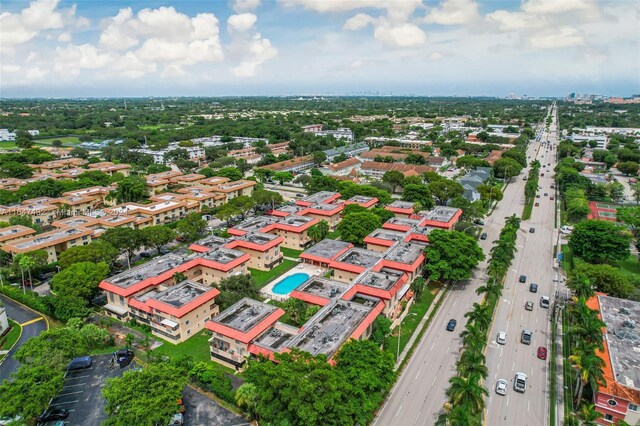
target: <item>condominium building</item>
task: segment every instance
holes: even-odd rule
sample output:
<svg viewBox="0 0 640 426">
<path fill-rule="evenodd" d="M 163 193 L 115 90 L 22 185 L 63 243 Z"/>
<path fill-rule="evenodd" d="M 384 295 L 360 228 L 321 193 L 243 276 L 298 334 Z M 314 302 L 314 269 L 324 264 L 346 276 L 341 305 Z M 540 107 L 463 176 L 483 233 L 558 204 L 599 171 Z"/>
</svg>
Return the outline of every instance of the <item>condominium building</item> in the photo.
<svg viewBox="0 0 640 426">
<path fill-rule="evenodd" d="M 18 254 L 27 253 L 39 250 L 44 250 L 47 254 L 47 259 L 48 263 L 57 262 L 59 254 L 71 247 L 85 245 L 91 242 L 93 231 L 89 229 L 77 227 L 79 228 L 63 228 L 25 238 L 20 240 L 16 240 L 6 243 L 2 246 L 2 250 L 14 256 Z"/>
</svg>

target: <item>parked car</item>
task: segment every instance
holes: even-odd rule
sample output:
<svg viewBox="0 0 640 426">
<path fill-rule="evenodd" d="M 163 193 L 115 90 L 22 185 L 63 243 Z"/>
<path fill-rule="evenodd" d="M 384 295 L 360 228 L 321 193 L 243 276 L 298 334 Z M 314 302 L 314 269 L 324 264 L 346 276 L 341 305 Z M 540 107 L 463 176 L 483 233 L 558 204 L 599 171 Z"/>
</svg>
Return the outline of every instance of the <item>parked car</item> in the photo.
<svg viewBox="0 0 640 426">
<path fill-rule="evenodd" d="M 554 200 L 554 196 L 552 196 L 551 195 L 550 200 Z"/>
<path fill-rule="evenodd" d="M 544 347 L 542 346 L 537 349 L 537 357 L 542 360 L 546 360 L 547 356 L 547 349 Z"/>
<path fill-rule="evenodd" d="M 540 301 L 540 306 L 543 308 L 548 309 L 550 306 L 550 298 L 546 296 L 541 296 Z"/>
<path fill-rule="evenodd" d="M 538 201 L 537 203 L 536 201 L 535 206 L 538 207 L 539 205 Z"/>
<path fill-rule="evenodd" d="M 0 416 L 0 426 L 6 426 L 10 424 L 22 424 L 19 422 L 23 419 L 22 418 L 21 416 L 11 417 Z"/>
<path fill-rule="evenodd" d="M 531 283 L 529 289 L 529 291 L 533 293 L 537 293 L 538 288 L 538 284 L 534 283 Z"/>
<path fill-rule="evenodd" d="M 502 395 L 506 395 L 506 392 L 508 383 L 507 381 L 503 379 L 499 379 L 496 384 L 496 388 L 495 390 L 497 394 Z"/>
<path fill-rule="evenodd" d="M 535 229 L 534 227 L 530 227 L 529 229 L 529 233 L 535 233 Z"/>
<path fill-rule="evenodd" d="M 519 278 L 519 282 L 521 283 L 525 283 L 527 279 L 527 276 L 525 275 L 520 275 Z"/>
<path fill-rule="evenodd" d="M 448 331 L 454 331 L 457 324 L 457 320 L 453 319 L 450 319 L 447 324 L 446 329 Z"/>
<path fill-rule="evenodd" d="M 521 343 L 528 345 L 530 345 L 532 340 L 532 336 L 533 332 L 525 329 L 525 330 L 522 331 L 521 336 Z"/>
<path fill-rule="evenodd" d="M 486 232 L 484 233 L 482 233 L 480 237 L 481 240 L 486 240 L 488 236 Z"/>
<path fill-rule="evenodd" d="M 527 301 L 525 304 L 525 309 L 529 311 L 532 311 L 534 306 L 533 303 L 534 302 Z"/>
<path fill-rule="evenodd" d="M 143 252 L 139 253 L 139 256 L 143 258 L 148 258 L 152 256 L 151 253 L 147 252 Z"/>
<path fill-rule="evenodd" d="M 514 390 L 521 393 L 524 393 L 526 389 L 527 377 L 527 375 L 521 372 L 517 372 L 515 376 L 514 383 Z"/>
<path fill-rule="evenodd" d="M 297 192 L 296 197 L 301 198 L 305 197 L 305 195 L 300 193 L 298 193 Z"/>
<path fill-rule="evenodd" d="M 50 421 L 61 420 L 66 419 L 69 415 L 69 410 L 64 408 L 49 407 L 38 419 L 38 423 L 45 423 Z"/>
<path fill-rule="evenodd" d="M 500 331 L 497 335 L 496 341 L 498 344 L 505 345 L 506 343 L 506 332 Z"/>
<path fill-rule="evenodd" d="M 548 197 L 548 193 L 544 193 L 545 198 L 547 195 Z"/>
<path fill-rule="evenodd" d="M 536 198 L 540 198 L 540 195 L 538 194 L 537 193 Z"/>
<path fill-rule="evenodd" d="M 71 360 L 67 366 L 67 370 L 70 371 L 87 368 L 91 367 L 92 363 L 92 358 L 89 356 L 83 356 L 81 357 L 77 357 Z"/>
</svg>

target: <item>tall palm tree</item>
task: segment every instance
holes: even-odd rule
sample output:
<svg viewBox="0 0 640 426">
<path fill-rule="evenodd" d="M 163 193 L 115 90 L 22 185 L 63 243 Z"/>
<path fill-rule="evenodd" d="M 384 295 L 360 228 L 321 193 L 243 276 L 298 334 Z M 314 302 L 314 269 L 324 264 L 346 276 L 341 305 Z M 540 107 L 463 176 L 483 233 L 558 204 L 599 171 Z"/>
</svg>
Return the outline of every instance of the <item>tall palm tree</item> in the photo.
<svg viewBox="0 0 640 426">
<path fill-rule="evenodd" d="M 481 329 L 485 330 L 489 327 L 491 320 L 491 309 L 488 305 L 484 304 L 473 303 L 473 309 L 465 314 L 464 316 L 475 323 L 479 325 Z"/>
<path fill-rule="evenodd" d="M 594 295 L 593 287 L 588 277 L 583 274 L 579 273 L 572 277 L 568 280 L 567 285 L 574 293 L 577 297 L 581 298 L 588 299 Z"/>
<path fill-rule="evenodd" d="M 451 407 L 449 406 L 440 414 L 434 426 L 481 426 L 481 421 L 480 416 L 472 413 L 463 406 Z"/>
<path fill-rule="evenodd" d="M 469 321 L 465 326 L 465 330 L 462 331 L 461 336 L 463 340 L 463 344 L 465 348 L 470 349 L 479 345 L 477 344 L 479 343 L 480 348 L 483 348 L 486 340 L 486 332 L 478 325 Z"/>
<path fill-rule="evenodd" d="M 479 384 L 480 377 L 476 375 L 471 375 L 466 377 L 456 376 L 451 378 L 449 382 L 451 386 L 447 390 L 447 394 L 453 407 L 461 406 L 465 407 L 475 414 L 480 414 L 485 407 L 484 397 L 489 395 L 487 389 Z"/>
<path fill-rule="evenodd" d="M 31 256 L 27 255 L 25 255 L 20 257 L 19 261 L 19 265 L 21 269 L 29 271 L 28 272 L 29 279 L 31 290 L 32 292 L 33 290 L 33 284 L 32 280 L 31 271 L 36 265 L 36 263 Z M 24 278 L 23 280 L 23 286 L 24 284 Z"/>
<path fill-rule="evenodd" d="M 314 243 L 316 243 L 324 239 L 328 233 L 329 229 L 329 225 L 324 219 L 318 223 L 310 228 L 307 232 L 308 236 L 311 238 Z"/>
<path fill-rule="evenodd" d="M 488 375 L 488 370 L 486 364 L 486 359 L 484 355 L 481 351 L 471 350 L 465 350 L 457 364 L 456 368 L 460 376 L 466 376 L 475 375 L 486 379 Z"/>
<path fill-rule="evenodd" d="M 476 293 L 479 295 L 485 294 L 485 299 L 495 298 L 499 298 L 501 294 L 501 290 L 502 290 L 500 285 L 490 281 L 485 284 L 486 285 L 481 286 L 476 289 Z"/>
<path fill-rule="evenodd" d="M 241 386 L 237 389 L 235 396 L 236 402 L 239 407 L 243 408 L 248 415 L 250 419 L 258 419 L 257 407 L 258 409 L 258 391 L 256 386 L 252 383 L 246 382 Z"/>
<path fill-rule="evenodd" d="M 582 426 L 597 426 L 598 424 L 597 419 L 604 417 L 601 413 L 595 410 L 595 404 L 590 404 L 584 403 L 580 408 L 580 416 L 582 420 Z"/>
<path fill-rule="evenodd" d="M 573 355 L 569 356 L 569 361 L 573 364 L 576 369 L 576 391 L 574 395 L 577 402 L 581 401 L 583 391 L 585 385 L 589 384 L 594 394 L 597 390 L 600 383 L 604 385 L 605 381 L 602 369 L 605 365 L 604 361 L 596 355 L 594 347 L 575 347 Z"/>
</svg>

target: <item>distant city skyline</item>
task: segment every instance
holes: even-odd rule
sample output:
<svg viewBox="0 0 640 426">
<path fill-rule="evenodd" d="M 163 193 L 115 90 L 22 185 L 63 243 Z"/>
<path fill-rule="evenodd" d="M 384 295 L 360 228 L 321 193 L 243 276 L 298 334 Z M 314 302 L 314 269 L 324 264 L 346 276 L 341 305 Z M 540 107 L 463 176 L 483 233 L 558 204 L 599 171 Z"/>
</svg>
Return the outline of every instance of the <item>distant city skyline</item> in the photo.
<svg viewBox="0 0 640 426">
<path fill-rule="evenodd" d="M 629 96 L 640 91 L 640 60 L 638 32 L 640 5 L 637 1 L 557 0 L 490 1 L 480 0 L 376 0 L 342 1 L 320 0 L 148 1 L 125 2 L 117 1 L 87 2 L 60 0 L 4 1 L 0 22 L 0 97 L 23 97 L 270 96 L 315 94 L 354 95 L 365 92 L 423 96 L 504 96 L 562 97 L 572 92 L 590 93 L 608 96 Z"/>
</svg>

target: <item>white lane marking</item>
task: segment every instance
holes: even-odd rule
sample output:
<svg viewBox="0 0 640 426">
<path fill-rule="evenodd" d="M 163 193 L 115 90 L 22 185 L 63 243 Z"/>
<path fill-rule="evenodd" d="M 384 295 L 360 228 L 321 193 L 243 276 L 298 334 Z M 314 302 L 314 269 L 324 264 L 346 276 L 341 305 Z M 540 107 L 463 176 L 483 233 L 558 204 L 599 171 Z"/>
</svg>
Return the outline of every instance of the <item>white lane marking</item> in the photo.
<svg viewBox="0 0 640 426">
<path fill-rule="evenodd" d="M 528 401 L 527 404 L 527 410 L 529 413 L 530 409 L 530 401 Z"/>
<path fill-rule="evenodd" d="M 81 383 L 77 384 L 69 385 L 65 385 L 64 384 L 63 389 L 65 388 L 72 387 L 82 386 L 86 384 L 87 383 Z"/>
<path fill-rule="evenodd" d="M 506 404 L 508 407 L 510 399 L 510 395 L 507 396 L 507 402 Z"/>
<path fill-rule="evenodd" d="M 421 412 L 419 411 L 417 415 L 414 423 L 417 423 L 419 418 L 420 418 L 420 416 Z"/>
<path fill-rule="evenodd" d="M 435 375 L 432 381 L 432 387 L 435 382 L 437 378 L 437 374 L 436 377 Z"/>
<path fill-rule="evenodd" d="M 512 371 L 515 371 L 515 362 L 514 360 L 512 367 Z"/>
<path fill-rule="evenodd" d="M 79 402 L 79 400 L 72 400 L 74 401 L 60 402 L 56 402 L 55 405 L 69 404 L 73 404 L 74 403 Z"/>
<path fill-rule="evenodd" d="M 56 398 L 75 394 L 80 394 L 84 392 L 85 391 L 77 391 L 75 392 L 71 392 L 63 394 L 60 394 L 56 396 Z"/>
<path fill-rule="evenodd" d="M 65 380 L 74 380 L 82 378 L 90 377 L 90 375 L 86 375 L 84 376 L 68 377 L 65 378 Z"/>
<path fill-rule="evenodd" d="M 421 373 L 421 370 L 419 370 L 415 377 L 415 379 L 417 379 Z"/>
<path fill-rule="evenodd" d="M 399 414 L 402 408 L 402 406 L 401 404 L 395 415 L 396 418 Z"/>
</svg>

